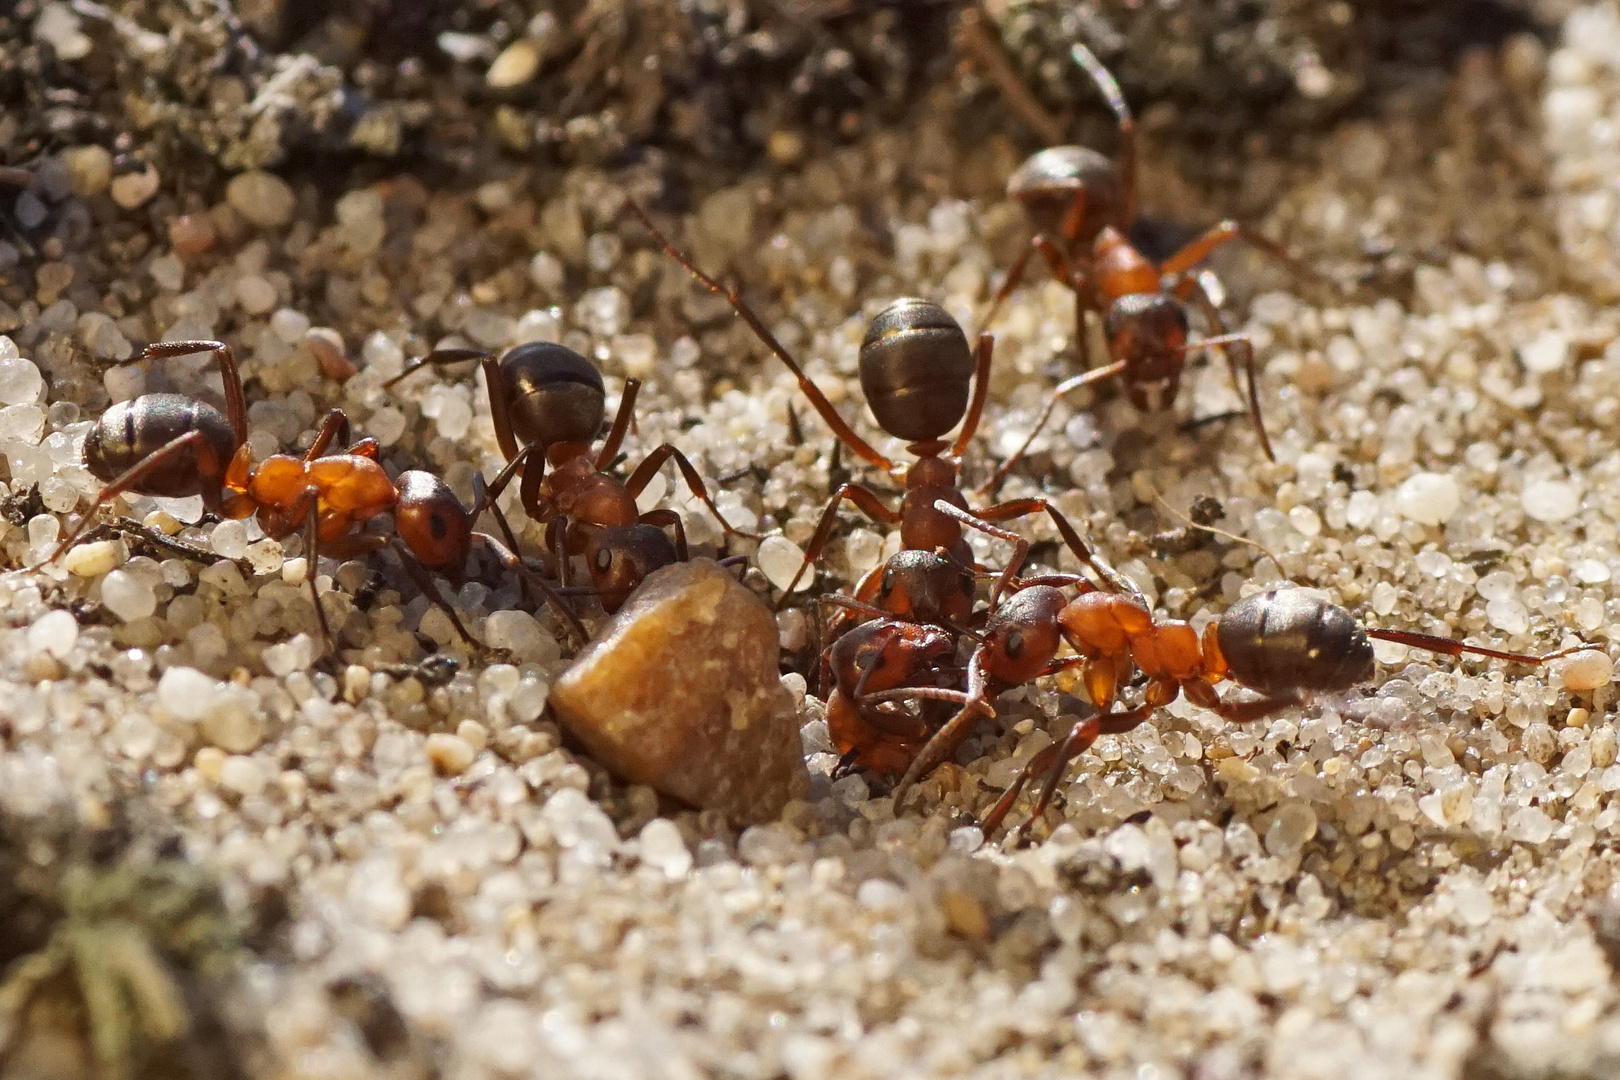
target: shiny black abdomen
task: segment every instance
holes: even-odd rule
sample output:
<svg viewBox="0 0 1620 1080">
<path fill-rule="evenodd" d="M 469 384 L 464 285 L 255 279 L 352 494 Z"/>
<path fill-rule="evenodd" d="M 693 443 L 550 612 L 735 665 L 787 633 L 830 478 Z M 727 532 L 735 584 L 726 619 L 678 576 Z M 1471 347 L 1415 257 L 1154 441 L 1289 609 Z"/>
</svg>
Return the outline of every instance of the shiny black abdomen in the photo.
<svg viewBox="0 0 1620 1080">
<path fill-rule="evenodd" d="M 1269 694 L 1291 690 L 1340 691 L 1368 680 L 1374 671 L 1372 646 L 1364 630 L 1348 611 L 1299 589 L 1283 589 L 1257 594 L 1240 601 L 1222 615 L 1217 625 L 1217 640 L 1233 679 L 1243 685 Z"/>
<path fill-rule="evenodd" d="M 210 499 L 217 495 L 219 483 L 236 448 L 234 435 L 225 414 L 204 402 L 180 394 L 154 393 L 112 405 L 89 432 L 84 443 L 85 464 L 98 479 L 109 482 L 174 440 L 192 431 L 200 432 L 204 443 L 187 447 L 143 477 L 134 490 L 153 496 L 181 498 L 201 494 Z"/>
</svg>

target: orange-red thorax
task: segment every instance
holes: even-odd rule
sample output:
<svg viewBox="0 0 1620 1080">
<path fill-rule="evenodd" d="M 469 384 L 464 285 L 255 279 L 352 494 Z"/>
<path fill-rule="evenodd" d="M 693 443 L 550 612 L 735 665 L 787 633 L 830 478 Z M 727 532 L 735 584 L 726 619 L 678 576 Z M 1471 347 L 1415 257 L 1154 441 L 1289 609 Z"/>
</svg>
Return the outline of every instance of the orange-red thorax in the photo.
<svg viewBox="0 0 1620 1080">
<path fill-rule="evenodd" d="M 1123 235 L 1112 226 L 1105 226 L 1097 235 L 1093 248 L 1092 267 L 1092 286 L 1101 307 L 1105 309 L 1111 301 L 1121 296 L 1137 293 L 1157 293 L 1161 286 L 1161 276 L 1157 267 L 1133 247 Z"/>
<path fill-rule="evenodd" d="M 558 514 L 582 525 L 606 528 L 629 526 L 638 521 L 638 511 L 634 500 L 619 480 L 599 471 L 591 458 L 580 452 L 563 461 L 548 473 L 541 487 L 541 494 L 556 510 Z"/>
<path fill-rule="evenodd" d="M 356 525 L 393 508 L 399 495 L 390 477 L 374 459 L 357 455 L 330 455 L 310 461 L 282 453 L 266 459 L 250 472 L 241 488 L 257 507 L 259 519 L 268 536 L 283 537 L 303 525 L 304 514 L 312 510 L 320 518 L 320 538 L 327 541 L 343 535 Z M 313 489 L 314 506 L 300 513 L 300 504 Z"/>
</svg>

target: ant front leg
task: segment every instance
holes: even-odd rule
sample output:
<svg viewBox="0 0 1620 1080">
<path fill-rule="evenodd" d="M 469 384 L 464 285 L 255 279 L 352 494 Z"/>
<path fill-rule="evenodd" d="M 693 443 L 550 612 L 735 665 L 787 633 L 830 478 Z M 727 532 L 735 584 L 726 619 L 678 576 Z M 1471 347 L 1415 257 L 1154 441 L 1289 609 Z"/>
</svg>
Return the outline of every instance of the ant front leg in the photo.
<svg viewBox="0 0 1620 1080">
<path fill-rule="evenodd" d="M 846 499 L 854 504 L 876 523 L 892 526 L 900 524 L 903 514 L 883 504 L 876 494 L 858 484 L 844 483 L 834 494 L 824 509 L 800 567 L 784 592 L 783 601 L 792 594 L 799 581 L 819 556 L 828 541 L 835 522 L 839 504 Z"/>
<path fill-rule="evenodd" d="M 737 536 L 756 541 L 763 540 L 762 536 L 737 529 L 728 522 L 712 499 L 700 475 L 687 457 L 676 446 L 666 443 L 654 449 L 624 484 L 632 498 L 638 497 L 666 460 L 673 460 L 692 493 L 700 499 L 727 535 Z"/>
<path fill-rule="evenodd" d="M 319 489 L 309 485 L 297 497 L 287 515 L 288 523 L 302 523 L 304 527 L 304 541 L 307 579 L 319 627 L 329 653 L 335 658 L 338 654 L 337 642 L 322 604 L 317 584 L 320 549 L 320 518 L 315 509 L 318 503 Z"/>
<path fill-rule="evenodd" d="M 684 562 L 690 559 L 688 544 L 683 521 L 678 512 L 668 508 L 655 508 L 638 517 L 638 523 L 652 525 L 659 528 L 672 529 L 675 534 L 675 549 L 677 561 Z"/>
<path fill-rule="evenodd" d="M 1251 341 L 1244 335 L 1228 335 L 1223 321 L 1202 275 L 1189 279 L 1196 287 L 1191 291 L 1215 336 L 1196 344 L 1198 348 L 1208 348 L 1218 343 L 1225 358 L 1236 390 L 1241 396 L 1244 392 L 1244 383 L 1239 373 L 1238 353 L 1242 352 L 1244 369 L 1247 376 L 1247 399 L 1249 411 L 1264 453 L 1270 462 L 1276 460 L 1261 414 L 1254 350 Z"/>
<path fill-rule="evenodd" d="M 349 434 L 349 419 L 342 409 L 332 409 L 327 415 L 302 460 L 307 463 L 323 456 L 334 441 L 347 441 Z"/>
<path fill-rule="evenodd" d="M 902 807 L 905 796 L 916 782 L 951 757 L 978 721 L 995 715 L 989 700 L 989 680 L 986 662 L 985 646 L 981 645 L 975 650 L 968 666 L 967 704 L 927 740 L 893 792 L 893 807 Z"/>
</svg>

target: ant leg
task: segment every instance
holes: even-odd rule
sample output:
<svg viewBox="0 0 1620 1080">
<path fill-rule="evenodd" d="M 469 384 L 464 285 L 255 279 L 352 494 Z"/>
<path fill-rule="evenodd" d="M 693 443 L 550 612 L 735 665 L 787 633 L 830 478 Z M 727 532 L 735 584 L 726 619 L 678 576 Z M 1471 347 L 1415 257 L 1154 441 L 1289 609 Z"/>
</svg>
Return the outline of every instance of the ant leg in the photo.
<svg viewBox="0 0 1620 1080">
<path fill-rule="evenodd" d="M 561 595 L 540 577 L 528 569 L 513 549 L 509 549 L 488 533 L 474 532 L 470 535 L 481 542 L 490 550 L 505 569 L 518 575 L 522 583 L 541 597 L 563 621 L 579 646 L 585 644 L 589 638 L 582 623 Z"/>
<path fill-rule="evenodd" d="M 448 348 L 436 350 L 404 368 L 401 373 L 385 381 L 381 388 L 387 390 L 424 367 L 475 361 L 479 361 L 485 377 L 486 389 L 498 444 L 507 460 L 518 453 L 518 445 L 513 429 L 508 400 L 501 391 L 503 384 L 497 357 L 485 350 Z"/>
<path fill-rule="evenodd" d="M 795 376 L 801 389 L 811 404 L 833 430 L 836 437 L 852 451 L 873 465 L 892 474 L 900 467 L 863 440 L 840 415 L 821 390 L 807 376 L 797 362 L 744 301 L 735 288 L 723 285 L 697 267 L 692 258 L 674 246 L 653 224 L 649 216 L 633 199 L 627 198 L 621 208 L 637 218 L 660 246 L 704 285 L 712 291 L 725 297 L 737 313 L 765 346 L 781 360 Z"/>
<path fill-rule="evenodd" d="M 1229 723 L 1245 724 L 1264 719 L 1280 711 L 1303 704 L 1307 698 L 1304 693 L 1296 690 L 1284 694 L 1243 701 L 1223 700 L 1211 684 L 1198 679 L 1180 682 L 1180 687 L 1193 704 L 1214 712 Z"/>
<path fill-rule="evenodd" d="M 799 569 L 784 592 L 783 601 L 791 594 L 806 571 L 819 556 L 829 538 L 836 519 L 836 511 L 841 501 L 848 499 L 876 523 L 894 526 L 902 520 L 902 513 L 885 506 L 873 492 L 857 484 L 844 483 L 834 494 L 824 509 Z"/>
<path fill-rule="evenodd" d="M 980 323 L 982 334 L 989 329 L 1002 307 L 1022 281 L 1032 256 L 1038 252 L 1045 258 L 1055 279 L 1068 285 L 1073 281 L 1066 258 L 1054 242 L 1044 234 L 1036 234 L 1030 241 L 1028 245 L 1009 269 L 1006 277 Z"/>
<path fill-rule="evenodd" d="M 305 529 L 304 555 L 307 567 L 307 579 L 320 630 L 329 652 L 335 658 L 338 654 L 338 646 L 320 598 L 317 585 L 319 549 L 320 516 L 314 512 L 320 490 L 311 486 L 305 488 L 295 501 L 288 513 L 288 522 L 302 522 Z"/>
<path fill-rule="evenodd" d="M 1120 360 L 1100 368 L 1095 368 L 1065 380 L 1057 385 L 1031 431 L 1025 440 L 1011 456 L 1003 462 L 992 477 L 975 492 L 980 496 L 993 496 L 999 489 L 1012 469 L 1025 455 L 1036 438 L 1047 424 L 1056 405 L 1063 397 L 1077 389 L 1123 374 L 1128 362 Z"/>
<path fill-rule="evenodd" d="M 948 759 L 960 745 L 977 721 L 986 716 L 993 716 L 994 712 L 988 699 L 988 675 L 984 658 L 985 646 L 979 646 L 969 663 L 967 694 L 970 700 L 948 721 L 931 736 L 914 759 L 894 791 L 893 805 L 897 808 L 903 805 L 905 796 L 917 781 Z"/>
<path fill-rule="evenodd" d="M 727 534 L 757 541 L 762 540 L 762 536 L 737 529 L 729 524 L 712 499 L 700 475 L 687 457 L 677 448 L 671 444 L 665 443 L 654 449 L 625 482 L 625 488 L 632 498 L 638 496 L 666 460 L 673 460 L 692 493 L 698 497 Z"/>
<path fill-rule="evenodd" d="M 1000 826 L 1029 782 L 1037 774 L 1045 772 L 1047 781 L 1043 789 L 1038 809 L 1033 810 L 1030 817 L 1031 822 L 1042 814 L 1067 764 L 1084 752 L 1094 743 L 1099 734 L 1097 717 L 1093 716 L 1077 722 L 1062 740 L 1048 745 L 1029 759 L 980 824 L 981 833 L 988 839 Z"/>
<path fill-rule="evenodd" d="M 1187 273 L 1221 247 L 1235 240 L 1242 240 L 1284 267 L 1289 273 L 1325 286 L 1333 286 L 1332 280 L 1291 256 L 1282 245 L 1257 231 L 1231 219 L 1226 219 L 1212 227 L 1160 264 L 1159 271 L 1162 277 L 1173 279 Z"/>
<path fill-rule="evenodd" d="M 53 562 L 72 546 L 91 524 L 97 511 L 120 494 L 134 489 L 149 475 L 185 451 L 194 447 L 200 455 L 212 454 L 212 450 L 203 432 L 194 429 L 177 437 L 133 465 L 99 492 L 95 501 L 65 538 L 59 542 L 54 553 L 42 561 L 26 568 L 30 571 L 36 571 Z M 202 472 L 206 475 L 213 471 L 205 467 Z"/>
<path fill-rule="evenodd" d="M 1245 335 L 1228 335 L 1218 309 L 1201 277 L 1192 279 L 1196 287 L 1193 294 L 1216 336 L 1197 343 L 1197 348 L 1207 348 L 1213 346 L 1219 338 L 1229 338 L 1220 345 L 1236 389 L 1240 395 L 1244 392 L 1243 380 L 1239 373 L 1238 351 L 1242 353 L 1243 363 L 1247 376 L 1247 399 L 1250 414 L 1265 455 L 1271 462 L 1276 460 L 1262 419 L 1253 346 Z"/>
<path fill-rule="evenodd" d="M 678 561 L 687 561 L 690 556 L 683 521 L 676 511 L 666 508 L 656 508 L 638 517 L 638 523 L 649 524 L 662 528 L 672 528 L 676 535 L 675 546 Z"/>
<path fill-rule="evenodd" d="M 617 454 L 633 419 L 635 402 L 639 392 L 640 380 L 635 378 L 626 378 L 617 412 L 615 418 L 595 463 L 598 471 L 603 471 L 610 465 Z"/>
<path fill-rule="evenodd" d="M 1031 544 L 1028 540 L 1009 530 L 998 528 L 987 521 L 944 500 L 936 500 L 935 509 L 955 519 L 965 525 L 992 536 L 1012 542 L 1014 546 L 1014 554 L 1007 562 L 990 594 L 989 605 L 992 610 L 996 607 L 1001 595 L 1006 591 L 1025 561 Z"/>
<path fill-rule="evenodd" d="M 977 339 L 976 358 L 973 392 L 959 435 L 949 453 L 952 458 L 960 458 L 979 426 L 988 392 L 988 382 L 994 347 L 994 337 L 987 333 L 981 333 Z"/>
<path fill-rule="evenodd" d="M 460 637 L 473 649 L 480 650 L 485 647 L 468 630 L 452 604 L 445 599 L 433 577 L 414 555 L 401 541 L 396 539 L 385 542 L 400 561 L 402 567 L 422 594 L 436 607 L 447 616 Z"/>
<path fill-rule="evenodd" d="M 347 441 L 349 434 L 349 419 L 342 409 L 332 409 L 326 416 L 313 441 L 302 459 L 306 464 L 324 455 L 334 440 Z"/>
<path fill-rule="evenodd" d="M 234 353 L 229 345 L 215 340 L 188 340 L 171 342 L 159 342 L 147 345 L 133 361 L 137 362 L 150 359 L 179 357 L 204 352 L 212 353 L 218 360 L 222 373 L 227 417 L 232 428 L 235 443 L 239 446 L 247 441 L 247 429 L 245 393 Z"/>
<path fill-rule="evenodd" d="M 1388 641 L 1431 652 L 1455 657 L 1466 654 L 1483 656 L 1505 661 L 1534 665 L 1541 665 L 1558 658 L 1593 649 L 1593 645 L 1583 644 L 1540 655 L 1514 653 L 1466 644 L 1455 639 L 1413 632 L 1371 628 L 1366 628 L 1367 635 L 1372 638 Z"/>
<path fill-rule="evenodd" d="M 961 54 L 972 58 L 1013 109 L 1046 145 L 1057 145 L 1065 140 L 1063 123 L 1042 106 L 1016 73 L 999 36 L 990 25 L 982 9 L 976 4 L 965 4 L 958 17 L 953 38 Z"/>
<path fill-rule="evenodd" d="M 1093 80 L 1116 118 L 1120 140 L 1118 155 L 1121 183 L 1124 198 L 1121 210 L 1122 226 L 1128 226 L 1134 215 L 1134 210 L 1137 157 L 1134 118 L 1116 79 L 1091 50 L 1077 41 L 1070 49 L 1070 56 Z"/>
<path fill-rule="evenodd" d="M 1137 585 L 1091 551 L 1071 524 L 1051 502 L 1043 498 L 1030 498 L 999 504 L 976 512 L 981 519 L 991 522 L 998 522 L 1045 512 L 1053 521 L 1069 549 L 1101 578 L 1107 591 L 1123 593 L 1141 598 L 1141 592 Z"/>
</svg>

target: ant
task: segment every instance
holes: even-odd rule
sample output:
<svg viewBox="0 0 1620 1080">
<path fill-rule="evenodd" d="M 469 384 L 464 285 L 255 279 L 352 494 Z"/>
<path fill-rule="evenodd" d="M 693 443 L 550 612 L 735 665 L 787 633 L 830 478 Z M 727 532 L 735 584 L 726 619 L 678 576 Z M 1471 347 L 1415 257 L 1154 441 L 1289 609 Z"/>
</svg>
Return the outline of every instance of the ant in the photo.
<svg viewBox="0 0 1620 1080">
<path fill-rule="evenodd" d="M 331 652 L 337 645 L 316 588 L 315 569 L 319 553 L 344 558 L 391 547 L 415 583 L 446 614 L 465 641 L 478 645 L 423 570 L 446 571 L 464 564 L 474 539 L 485 545 L 503 565 L 553 604 L 582 642 L 585 630 L 560 597 L 501 543 L 472 527 L 487 498 L 468 511 L 439 477 L 412 469 L 391 480 L 378 461 L 377 440 L 365 437 L 340 454 L 327 451 L 349 424 L 342 410 L 332 410 L 304 455 L 275 454 L 255 465 L 247 438 L 245 395 L 232 348 L 216 340 L 163 342 L 147 346 L 131 363 L 207 352 L 219 361 L 225 389 L 226 413 L 201 400 L 173 393 L 151 393 L 110 406 L 85 437 L 84 456 L 87 468 L 105 484 L 92 506 L 49 558 L 31 569 L 49 564 L 72 546 L 93 521 L 97 510 L 124 491 L 173 498 L 200 496 L 206 509 L 225 519 L 256 517 L 267 536 L 280 540 L 303 528 L 309 582 L 321 631 Z M 355 532 L 368 519 L 393 510 L 396 537 Z"/>
<path fill-rule="evenodd" d="M 873 694 L 939 686 L 960 677 L 960 664 L 956 664 L 957 630 L 888 616 L 883 611 L 834 595 L 822 599 L 878 617 L 838 636 L 822 653 L 821 684 L 833 687 L 826 700 L 826 721 L 832 741 L 842 756 L 834 776 L 862 768 L 890 777 L 904 771 L 942 718 L 905 711 L 895 700 L 874 701 Z"/>
<path fill-rule="evenodd" d="M 383 384 L 389 388 L 425 366 L 477 360 L 484 373 L 496 437 L 507 463 L 488 489 L 491 502 L 514 476 L 520 476 L 520 499 L 530 519 L 546 525 L 546 542 L 565 588 L 569 556 L 583 555 L 605 612 L 616 612 L 634 588 L 652 571 L 688 557 L 684 525 L 678 513 L 665 507 L 640 513 L 635 501 L 664 463 L 673 459 L 689 487 L 728 534 L 758 541 L 757 535 L 736 529 L 725 519 L 690 460 L 671 443 L 658 445 L 624 481 L 608 473 L 632 422 L 640 379 L 626 379 L 615 418 L 595 456 L 590 449 L 605 419 L 605 387 L 598 368 L 578 353 L 558 343 L 536 342 L 514 346 L 498 358 L 483 350 L 448 348 L 434 351 Z M 506 528 L 507 543 L 516 550 L 516 537 Z M 675 540 L 672 545 L 664 529 L 673 529 Z"/>
<path fill-rule="evenodd" d="M 1117 376 L 1134 406 L 1144 412 L 1173 403 L 1188 353 L 1219 346 L 1240 396 L 1246 393 L 1240 365 L 1247 380 L 1247 406 L 1266 458 L 1276 460 L 1261 415 L 1252 345 L 1244 335 L 1227 333 L 1213 298 L 1212 279 L 1192 271 L 1218 249 L 1233 240 L 1245 241 L 1302 278 L 1321 280 L 1318 274 L 1294 260 L 1279 244 L 1231 219 L 1221 221 L 1161 262 L 1155 264 L 1125 237 L 1135 209 L 1137 158 L 1134 117 L 1114 76 L 1084 44 L 1073 44 L 1069 55 L 1091 78 L 1116 117 L 1120 142 L 1118 163 L 1083 145 L 1052 146 L 1028 158 L 1008 179 L 1008 195 L 1022 205 L 1037 232 L 1008 272 L 983 321 L 987 328 L 1020 282 L 1034 254 L 1042 255 L 1055 277 L 1075 294 L 1077 346 L 1085 372 L 1059 383 L 1026 442 L 999 469 L 982 491 L 995 491 L 1043 427 L 1059 399 L 1076 389 Z M 1090 357 L 1087 311 L 1101 315 L 1111 363 L 1093 368 Z M 1213 334 L 1189 343 L 1188 301 L 1195 302 Z"/>
<path fill-rule="evenodd" d="M 899 527 L 904 551 L 935 553 L 966 567 L 975 565 L 960 522 L 935 508 L 945 504 L 964 512 L 968 504 L 958 485 L 958 464 L 982 417 L 993 350 L 993 336 L 981 333 L 973 349 L 958 322 L 939 305 L 917 298 L 896 299 L 872 320 L 858 352 L 860 379 L 867 402 L 880 429 L 904 441 L 915 460 L 907 466 L 880 453 L 857 434 L 733 287 L 720 284 L 666 238 L 633 200 L 623 203 L 670 256 L 708 288 L 725 297 L 757 338 L 789 368 L 810 403 L 845 447 L 903 484 L 901 507 L 894 510 L 870 489 L 850 481 L 840 485 L 824 509 L 797 573 L 784 591 L 784 601 L 818 557 L 831 536 L 840 503 L 848 499 L 874 522 Z M 973 603 L 971 576 L 893 561 L 869 573 L 856 588 L 856 599 L 871 600 L 884 588 L 901 590 L 930 606 L 912 616 L 940 620 Z M 1052 503 L 1043 498 L 1024 498 L 973 511 L 981 521 L 1004 521 L 1046 512 L 1071 551 L 1113 589 L 1132 592 L 1134 585 L 1090 551 L 1076 530 Z M 953 444 L 942 437 L 960 423 L 960 431 Z"/>
<path fill-rule="evenodd" d="M 1100 592 L 1072 574 L 1022 581 L 1011 597 L 991 611 L 980 643 L 969 660 L 967 693 L 919 691 L 964 701 L 960 711 L 944 724 L 917 755 L 895 792 L 897 807 L 910 785 L 948 758 L 980 717 L 994 717 L 990 701 L 1003 689 L 1076 667 L 1098 713 L 1076 724 L 1064 738 L 1035 754 L 982 823 L 987 835 L 999 826 L 1029 778 L 1045 771 L 1046 784 L 1031 820 L 1043 813 L 1058 785 L 1064 765 L 1089 748 L 1099 736 L 1130 731 L 1181 695 L 1232 723 L 1250 723 L 1305 702 L 1309 693 L 1342 691 L 1373 678 L 1373 638 L 1449 656 L 1474 655 L 1535 666 L 1589 648 L 1586 644 L 1539 655 L 1505 652 L 1430 634 L 1364 627 L 1346 609 L 1299 589 L 1275 589 L 1242 599 L 1198 633 L 1186 621 L 1157 619 L 1141 597 Z M 1016 572 L 1027 552 L 1028 541 L 941 504 L 940 511 L 958 516 L 967 525 L 1014 542 L 1016 551 L 1007 571 Z M 1147 677 L 1143 706 L 1114 712 L 1118 690 L 1134 668 Z M 1265 695 L 1255 700 L 1223 700 L 1214 687 L 1227 680 Z M 1068 601 L 1059 585 L 1076 584 L 1082 592 Z M 1064 641 L 1076 655 L 1055 657 Z"/>
</svg>

